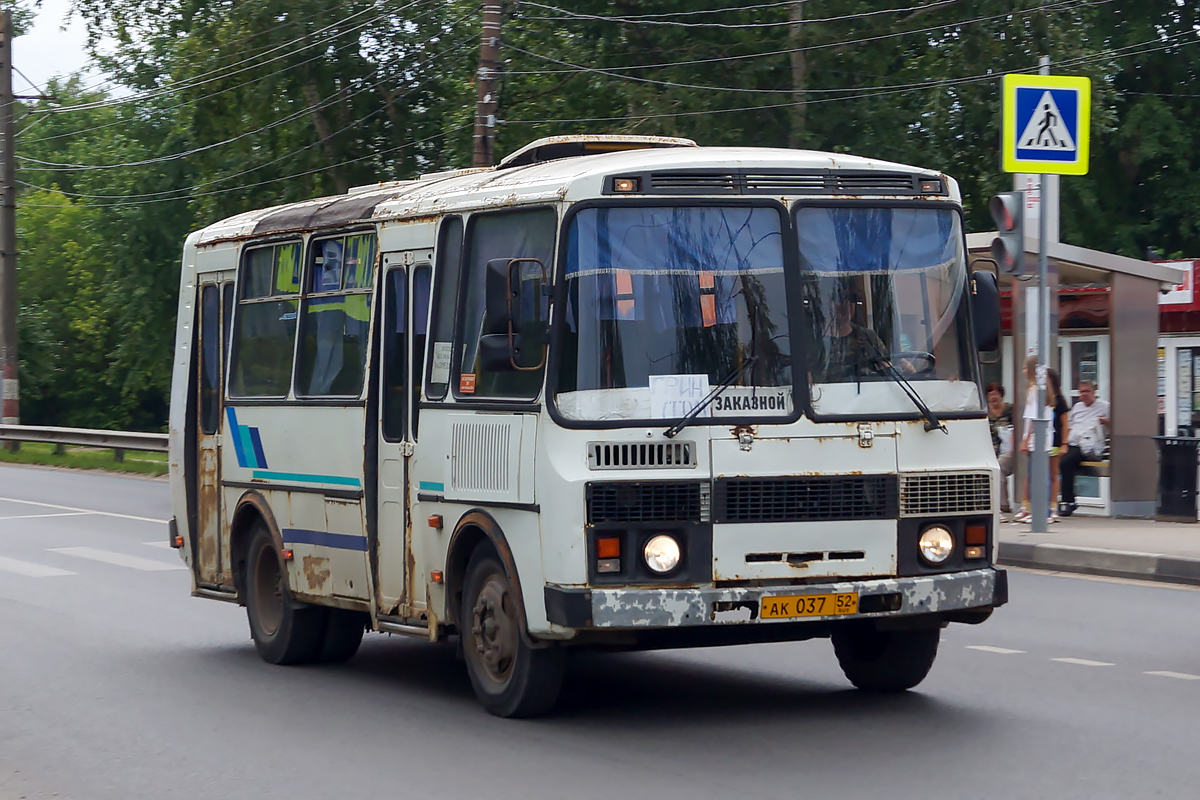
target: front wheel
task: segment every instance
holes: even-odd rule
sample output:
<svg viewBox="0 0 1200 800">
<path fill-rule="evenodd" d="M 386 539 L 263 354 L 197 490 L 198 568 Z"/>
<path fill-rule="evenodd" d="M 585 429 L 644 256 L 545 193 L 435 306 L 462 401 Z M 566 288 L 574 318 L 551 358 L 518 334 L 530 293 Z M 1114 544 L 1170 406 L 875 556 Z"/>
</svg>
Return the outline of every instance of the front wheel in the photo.
<svg viewBox="0 0 1200 800">
<path fill-rule="evenodd" d="M 905 691 L 916 686 L 926 677 L 936 657 L 940 636 L 940 628 L 883 631 L 877 630 L 871 623 L 847 625 L 835 631 L 831 637 L 836 656 L 845 676 L 860 690 L 877 693 L 895 693 Z"/>
<path fill-rule="evenodd" d="M 291 598 L 282 564 L 272 538 L 265 525 L 259 522 L 251 538 L 248 554 L 245 581 L 247 591 L 246 606 L 251 635 L 260 656 L 269 663 L 283 665 L 310 663 L 317 657 L 325 631 L 326 621 L 323 608 L 299 605 Z"/>
<path fill-rule="evenodd" d="M 490 713 L 503 717 L 533 717 L 550 711 L 558 697 L 565 669 L 565 651 L 560 647 L 531 648 L 525 640 L 520 628 L 517 598 L 504 568 L 495 555 L 484 547 L 475 551 L 468 566 L 459 616 L 459 624 L 465 661 L 477 699 Z"/>
</svg>

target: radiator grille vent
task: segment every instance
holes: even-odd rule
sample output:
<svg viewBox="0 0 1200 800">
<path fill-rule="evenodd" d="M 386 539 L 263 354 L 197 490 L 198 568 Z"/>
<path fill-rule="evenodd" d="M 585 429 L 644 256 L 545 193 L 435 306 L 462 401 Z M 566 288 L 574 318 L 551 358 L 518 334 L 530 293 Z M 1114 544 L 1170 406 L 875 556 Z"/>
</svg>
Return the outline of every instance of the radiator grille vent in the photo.
<svg viewBox="0 0 1200 800">
<path fill-rule="evenodd" d="M 897 483 L 894 475 L 870 476 L 816 476 L 773 478 L 737 478 L 721 480 L 716 483 L 714 518 L 716 522 L 735 523 L 891 519 L 897 518 Z"/>
<path fill-rule="evenodd" d="M 589 469 L 596 470 L 644 469 L 649 468 L 696 468 L 696 446 L 692 441 L 650 443 L 626 442 L 614 443 L 592 442 L 587 445 Z"/>
<path fill-rule="evenodd" d="M 901 476 L 901 516 L 924 516 L 991 513 L 991 479 L 989 473 L 933 474 L 907 475 Z"/>
<path fill-rule="evenodd" d="M 503 423 L 455 423 L 452 427 L 451 460 L 451 488 L 457 491 L 494 492 L 509 492 L 511 473 L 509 466 L 513 427 Z"/>
<path fill-rule="evenodd" d="M 709 194 L 767 194 L 943 196 L 947 194 L 945 181 L 939 178 L 908 173 L 873 170 L 818 170 L 780 170 L 748 171 L 744 170 L 678 171 L 651 172 L 645 182 L 649 193 L 666 194 L 704 193 Z"/>
<path fill-rule="evenodd" d="M 643 522 L 699 522 L 705 519 L 700 482 L 618 482 L 588 483 L 587 488 L 587 504 L 588 524 L 632 523 Z"/>
</svg>

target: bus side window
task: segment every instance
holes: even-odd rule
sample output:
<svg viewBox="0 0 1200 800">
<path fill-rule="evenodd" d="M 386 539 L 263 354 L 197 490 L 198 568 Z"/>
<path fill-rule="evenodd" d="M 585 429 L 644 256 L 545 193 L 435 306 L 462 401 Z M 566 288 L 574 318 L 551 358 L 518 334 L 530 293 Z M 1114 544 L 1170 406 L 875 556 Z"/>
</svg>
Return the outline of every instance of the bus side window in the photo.
<svg viewBox="0 0 1200 800">
<path fill-rule="evenodd" d="M 200 329 L 201 348 L 200 401 L 200 425 L 202 434 L 209 435 L 216 433 L 219 422 L 220 407 L 219 398 L 220 340 L 219 328 L 220 320 L 219 298 L 217 286 L 213 284 L 205 284 L 202 289 Z"/>
<path fill-rule="evenodd" d="M 237 333 L 231 345 L 230 394 L 235 397 L 283 397 L 287 395 L 291 379 L 293 354 L 299 307 L 299 274 L 301 245 L 297 242 L 273 245 L 247 250 L 244 257 L 240 284 L 242 288 L 237 309 Z"/>
<path fill-rule="evenodd" d="M 463 238 L 463 222 L 460 216 L 446 218 L 441 226 L 437 244 L 437 281 L 434 287 L 432 328 L 433 340 L 426 390 L 426 398 L 432 400 L 441 400 L 445 398 L 450 381 L 454 331 L 454 324 L 457 314 Z"/>
<path fill-rule="evenodd" d="M 467 239 L 465 266 L 465 300 L 462 313 L 460 377 L 457 396 L 498 397 L 532 399 L 536 397 L 541 386 L 543 370 L 490 372 L 483 369 L 479 356 L 479 342 L 484 330 L 486 272 L 488 262 L 494 259 L 537 258 L 548 271 L 553 269 L 553 253 L 557 218 L 552 209 L 533 210 L 473 215 Z M 533 302 L 539 302 L 536 293 L 529 296 Z"/>
<path fill-rule="evenodd" d="M 383 438 L 389 442 L 401 442 L 404 437 L 404 414 L 407 389 L 406 348 L 407 308 L 406 275 L 403 269 L 394 269 L 385 273 L 384 326 L 382 362 L 383 368 L 381 414 Z"/>
<path fill-rule="evenodd" d="M 413 306 L 413 324 L 412 328 L 413 338 L 412 351 L 414 364 L 411 374 L 412 439 L 417 440 L 419 426 L 420 396 L 421 379 L 425 372 L 425 356 L 430 314 L 430 299 L 432 272 L 430 264 L 421 264 L 414 269 L 412 284 Z"/>
</svg>

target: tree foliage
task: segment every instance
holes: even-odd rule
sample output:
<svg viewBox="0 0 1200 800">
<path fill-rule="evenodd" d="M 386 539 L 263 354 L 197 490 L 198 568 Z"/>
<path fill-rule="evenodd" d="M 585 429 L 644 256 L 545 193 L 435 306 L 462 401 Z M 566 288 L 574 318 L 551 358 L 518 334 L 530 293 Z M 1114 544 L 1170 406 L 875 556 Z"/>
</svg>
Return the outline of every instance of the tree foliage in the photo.
<svg viewBox="0 0 1200 800">
<path fill-rule="evenodd" d="M 22 355 L 25 419 L 70 424 L 152 428 L 163 424 L 180 247 L 186 232 L 236 212 L 470 163 L 481 11 L 478 0 L 78 0 L 98 65 L 120 87 L 114 94 L 85 90 L 77 80 L 54 86 L 58 104 L 36 103 L 22 125 Z M 970 227 L 987 230 L 986 198 L 1011 182 L 999 169 L 1000 74 L 1036 70 L 1039 53 L 1052 54 L 1054 71 L 1093 78 L 1092 173 L 1063 181 L 1063 236 L 1070 243 L 1140 257 L 1151 247 L 1167 255 L 1200 254 L 1200 184 L 1197 5 L 1164 0 L 1135 4 L 1083 0 L 799 0 L 506 0 L 496 152 L 507 153 L 540 136 L 576 132 L 631 132 L 686 136 L 705 144 L 756 145 L 847 152 L 944 170 L 960 179 Z"/>
</svg>

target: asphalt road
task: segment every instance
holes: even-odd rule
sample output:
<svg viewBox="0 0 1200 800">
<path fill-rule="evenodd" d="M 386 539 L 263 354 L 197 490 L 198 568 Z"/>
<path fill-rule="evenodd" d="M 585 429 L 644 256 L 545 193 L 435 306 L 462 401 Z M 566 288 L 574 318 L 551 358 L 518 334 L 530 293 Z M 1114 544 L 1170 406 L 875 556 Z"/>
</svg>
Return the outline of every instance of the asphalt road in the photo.
<svg viewBox="0 0 1200 800">
<path fill-rule="evenodd" d="M 1200 796 L 1200 590 L 1013 571 L 1011 603 L 982 626 L 951 626 L 931 676 L 914 693 L 882 698 L 858 694 L 842 677 L 827 641 L 640 654 L 583 654 L 572 663 L 559 712 L 546 720 L 505 722 L 478 708 L 452 648 L 372 633 L 351 663 L 335 667 L 274 668 L 259 660 L 248 637 L 243 611 L 235 606 L 188 597 L 188 576 L 173 552 L 163 547 L 169 505 L 163 481 L 0 466 L 0 799 L 345 797 L 698 798 L 1176 798 Z"/>
</svg>

